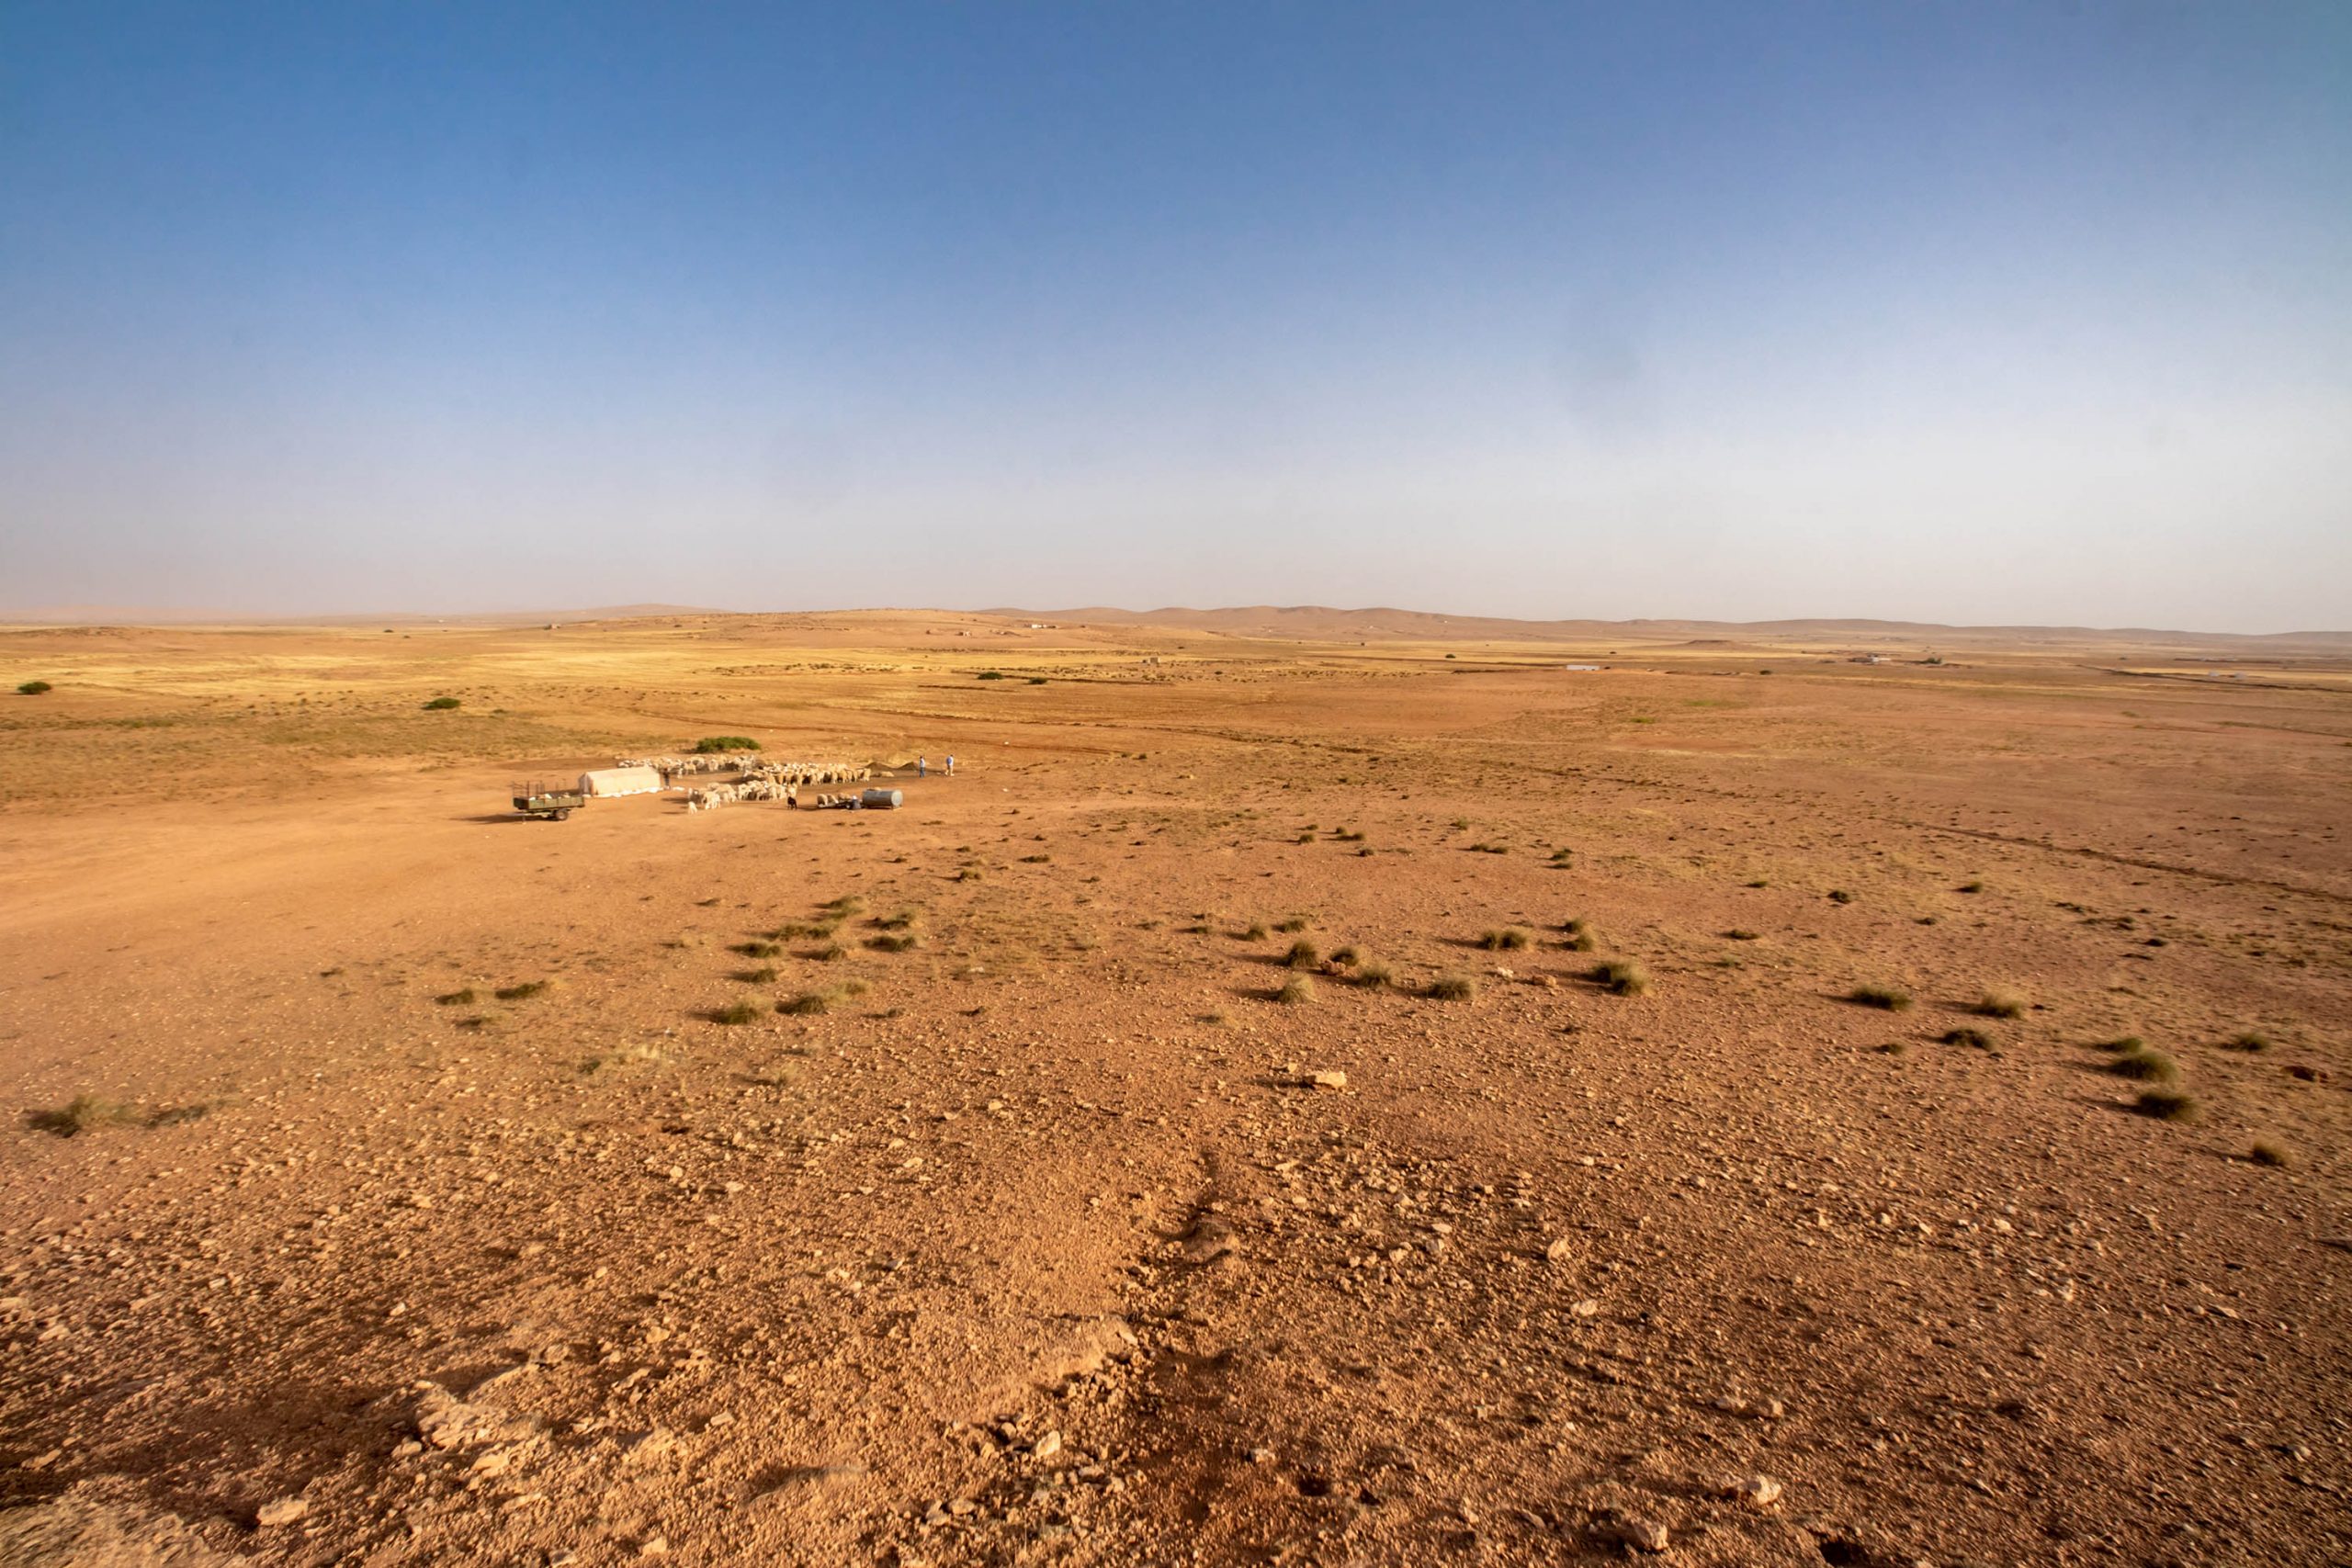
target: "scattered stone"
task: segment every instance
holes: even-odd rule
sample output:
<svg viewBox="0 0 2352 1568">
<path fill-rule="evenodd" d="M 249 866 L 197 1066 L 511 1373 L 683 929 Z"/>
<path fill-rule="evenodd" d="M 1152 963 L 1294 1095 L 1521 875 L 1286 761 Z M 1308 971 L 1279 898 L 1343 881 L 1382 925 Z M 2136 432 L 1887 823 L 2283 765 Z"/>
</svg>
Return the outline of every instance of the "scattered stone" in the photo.
<svg viewBox="0 0 2352 1568">
<path fill-rule="evenodd" d="M 1772 1508 L 1781 1499 L 1783 1490 L 1781 1483 L 1772 1477 L 1758 1473 L 1736 1481 L 1724 1489 L 1725 1495 L 1736 1498 L 1750 1507 L 1761 1510 Z"/>
<path fill-rule="evenodd" d="M 1569 1310 L 1572 1315 L 1580 1319 L 1589 1319 L 1598 1315 L 1600 1310 L 1600 1304 L 1598 1300 L 1589 1298 L 1579 1300 L 1573 1303 Z"/>
<path fill-rule="evenodd" d="M 1548 1261 L 1555 1263 L 1566 1262 L 1574 1251 L 1572 1240 L 1565 1236 L 1554 1240 L 1545 1247 L 1544 1256 Z"/>
<path fill-rule="evenodd" d="M 623 1450 L 623 1461 L 632 1467 L 663 1461 L 673 1456 L 681 1445 L 673 1434 L 657 1427 L 627 1441 Z"/>
<path fill-rule="evenodd" d="M 276 1499 L 261 1506 L 255 1512 L 255 1525 L 261 1528 L 274 1528 L 296 1522 L 305 1517 L 308 1511 L 308 1503 L 300 1497 L 288 1495 Z"/>
<path fill-rule="evenodd" d="M 1036 1440 L 1032 1449 L 1032 1455 L 1038 1459 L 1048 1459 L 1059 1454 L 1063 1448 L 1063 1438 L 1059 1429 L 1048 1431 Z"/>
<path fill-rule="evenodd" d="M 1214 1216 L 1204 1216 L 1195 1224 L 1184 1242 L 1182 1254 L 1184 1262 L 1195 1265 L 1204 1265 L 1233 1251 L 1236 1246 L 1235 1233 L 1230 1225 Z"/>
<path fill-rule="evenodd" d="M 1338 1090 L 1346 1089 L 1348 1082 L 1347 1075 L 1343 1070 L 1327 1069 L 1311 1072 L 1305 1080 L 1311 1089 Z"/>
<path fill-rule="evenodd" d="M 1610 1533 L 1614 1540 L 1635 1551 L 1647 1553 L 1663 1553 L 1668 1550 L 1670 1540 L 1669 1529 L 1661 1522 L 1640 1515 L 1622 1515 L 1612 1519 Z"/>
</svg>

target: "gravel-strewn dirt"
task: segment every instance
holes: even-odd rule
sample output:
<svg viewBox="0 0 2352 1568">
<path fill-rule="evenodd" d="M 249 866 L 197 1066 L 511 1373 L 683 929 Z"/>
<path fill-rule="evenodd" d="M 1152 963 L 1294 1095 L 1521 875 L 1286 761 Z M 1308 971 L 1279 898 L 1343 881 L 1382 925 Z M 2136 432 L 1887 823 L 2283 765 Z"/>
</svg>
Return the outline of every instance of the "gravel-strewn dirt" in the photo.
<svg viewBox="0 0 2352 1568">
<path fill-rule="evenodd" d="M 2151 677 L 2164 649 L 1983 647 L 1949 664 L 1853 665 L 1833 648 L 1295 641 L 974 616 L 863 615 L 489 630 L 0 633 L 0 677 L 57 684 L 0 713 L 0 1562 L 266 1562 L 1545 1563 L 1649 1556 L 1688 1564 L 2337 1563 L 2352 1559 L 2352 1213 L 2346 1201 L 2352 959 L 2352 682 L 2314 655 L 2251 682 Z M 560 825 L 507 817 L 506 784 L 719 733 L 757 735 L 775 757 L 958 760 L 889 814 L 601 801 Z M 2142 1113 L 2146 1090 L 2190 1096 L 2193 1120 Z M 1634 995 L 1593 977 L 1611 959 L 1646 971 Z M 2124 1036 L 2169 1061 L 2120 1077 Z"/>
</svg>

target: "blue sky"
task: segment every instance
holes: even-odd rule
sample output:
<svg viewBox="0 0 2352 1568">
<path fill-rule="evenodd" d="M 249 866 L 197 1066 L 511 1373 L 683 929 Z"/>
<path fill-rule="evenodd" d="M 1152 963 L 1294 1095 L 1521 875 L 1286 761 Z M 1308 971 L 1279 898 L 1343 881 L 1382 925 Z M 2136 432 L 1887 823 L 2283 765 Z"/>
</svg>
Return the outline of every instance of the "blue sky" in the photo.
<svg viewBox="0 0 2352 1568">
<path fill-rule="evenodd" d="M 1847 615 L 2259 630 L 2352 626 L 2352 8 L 2338 5 L 989 6 L 122 6 L 0 3 L 0 611 L 79 604 L 259 611 L 457 610 L 664 600 L 739 607 L 1331 603 L 1541 616 Z"/>
</svg>

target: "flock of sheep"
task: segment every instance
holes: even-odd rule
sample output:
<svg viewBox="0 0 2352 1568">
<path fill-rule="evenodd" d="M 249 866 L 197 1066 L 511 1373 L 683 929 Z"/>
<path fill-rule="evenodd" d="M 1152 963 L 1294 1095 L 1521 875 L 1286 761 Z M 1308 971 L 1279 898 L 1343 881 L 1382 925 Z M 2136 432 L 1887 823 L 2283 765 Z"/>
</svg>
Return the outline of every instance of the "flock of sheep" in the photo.
<svg viewBox="0 0 2352 1568">
<path fill-rule="evenodd" d="M 688 788 L 686 805 L 689 811 L 709 810 L 739 801 L 784 801 L 797 806 L 801 784 L 831 784 L 863 782 L 872 777 L 870 767 L 845 762 L 797 762 L 757 759 L 744 760 L 724 754 L 676 756 L 621 760 L 616 766 L 650 768 L 659 772 L 666 785 L 681 775 L 739 771 L 742 776 L 734 783 Z M 820 806 L 834 805 L 834 796 L 820 796 Z"/>
</svg>

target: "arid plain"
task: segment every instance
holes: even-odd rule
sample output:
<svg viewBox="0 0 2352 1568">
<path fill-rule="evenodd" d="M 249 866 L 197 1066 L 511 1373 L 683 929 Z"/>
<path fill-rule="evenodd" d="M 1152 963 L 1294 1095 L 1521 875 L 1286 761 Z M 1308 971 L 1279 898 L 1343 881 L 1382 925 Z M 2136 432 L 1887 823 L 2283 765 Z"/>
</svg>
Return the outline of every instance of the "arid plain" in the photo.
<svg viewBox="0 0 2352 1568">
<path fill-rule="evenodd" d="M 0 1562 L 143 1563 L 2344 1563 L 2352 1549 L 2352 644 L 1835 627 L 1518 626 L 1388 615 L 1027 615 L 877 612 L 556 624 L 0 629 Z M 898 776 L 899 812 L 684 808 L 674 794 L 596 802 L 563 823 L 516 819 L 509 782 L 744 735 L 779 760 L 957 761 L 954 778 Z"/>
</svg>

